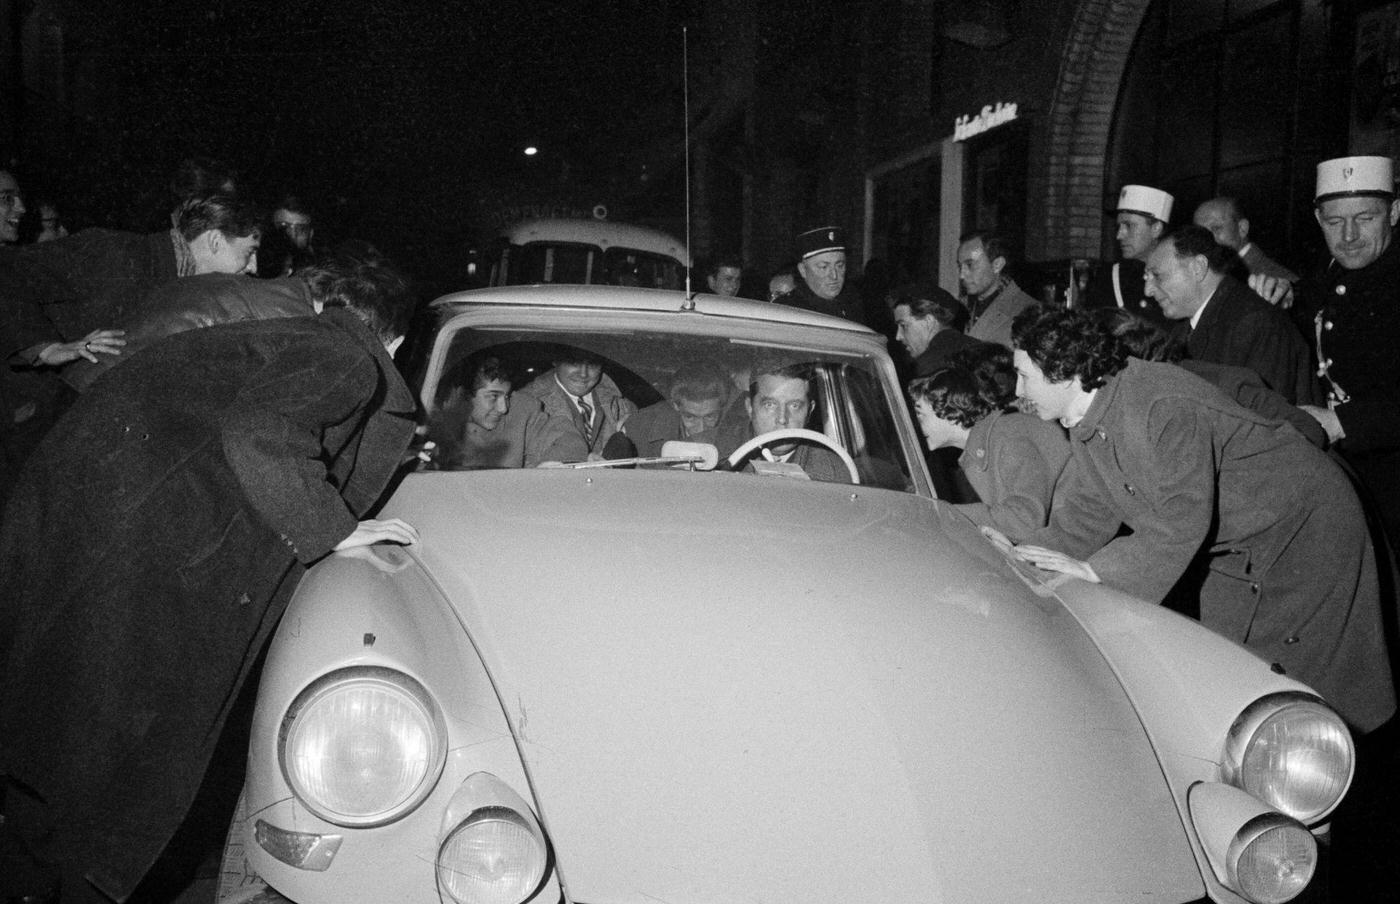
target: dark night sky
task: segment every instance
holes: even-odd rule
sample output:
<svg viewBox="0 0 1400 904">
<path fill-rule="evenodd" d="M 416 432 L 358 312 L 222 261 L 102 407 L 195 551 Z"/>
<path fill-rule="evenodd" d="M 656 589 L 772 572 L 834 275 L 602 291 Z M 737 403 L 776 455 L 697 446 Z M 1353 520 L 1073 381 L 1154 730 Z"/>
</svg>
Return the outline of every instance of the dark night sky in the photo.
<svg viewBox="0 0 1400 904">
<path fill-rule="evenodd" d="M 673 133 L 679 150 L 683 118 L 681 83 L 682 32 L 689 5 L 639 0 L 456 2 L 444 0 L 314 2 L 310 0 L 245 0 L 238 2 L 155 0 L 133 7 L 126 58 L 142 101 L 123 136 L 133 157 L 156 160 L 162 168 L 189 152 L 224 158 L 237 165 L 260 195 L 292 188 L 319 202 L 346 231 L 422 256 L 425 245 L 453 241 L 481 215 L 478 199 L 566 194 L 558 178 L 567 172 L 572 188 L 636 176 L 623 166 L 625 156 Z M 529 161 L 520 152 L 527 143 L 540 146 L 541 156 Z"/>
</svg>

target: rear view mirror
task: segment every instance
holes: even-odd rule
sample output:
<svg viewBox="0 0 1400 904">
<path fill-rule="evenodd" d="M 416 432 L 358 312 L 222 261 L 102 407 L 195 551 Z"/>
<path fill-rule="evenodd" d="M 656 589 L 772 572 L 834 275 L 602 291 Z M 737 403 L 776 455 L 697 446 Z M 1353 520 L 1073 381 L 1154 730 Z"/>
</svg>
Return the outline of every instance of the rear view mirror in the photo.
<svg viewBox="0 0 1400 904">
<path fill-rule="evenodd" d="M 673 440 L 664 443 L 661 452 L 661 459 L 677 459 L 673 467 L 706 471 L 713 470 L 718 462 L 718 451 L 713 444 Z"/>
</svg>

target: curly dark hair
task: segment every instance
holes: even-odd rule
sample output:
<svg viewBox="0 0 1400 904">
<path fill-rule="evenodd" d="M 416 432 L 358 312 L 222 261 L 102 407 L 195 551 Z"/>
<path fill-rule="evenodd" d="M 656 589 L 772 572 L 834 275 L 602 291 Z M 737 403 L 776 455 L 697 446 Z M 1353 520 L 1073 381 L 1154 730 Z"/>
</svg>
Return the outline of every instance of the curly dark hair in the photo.
<svg viewBox="0 0 1400 904">
<path fill-rule="evenodd" d="M 912 402 L 925 401 L 936 416 L 969 430 L 994 410 L 993 406 L 984 398 L 972 373 L 964 368 L 947 367 L 927 377 L 919 378 L 910 382 L 908 392 Z"/>
<path fill-rule="evenodd" d="M 1059 383 L 1078 377 L 1084 390 L 1100 388 L 1107 379 L 1123 369 L 1129 356 L 1128 350 L 1091 311 L 1080 309 L 1067 310 L 1030 308 L 1018 315 L 1013 322 L 1012 332 L 1014 348 L 1024 351 L 1050 382 Z"/>
<path fill-rule="evenodd" d="M 924 400 L 938 417 L 968 429 L 995 411 L 1008 411 L 1014 408 L 1016 379 L 1009 352 L 999 345 L 989 344 L 982 347 L 968 349 L 953 356 L 949 366 L 929 376 L 911 381 L 907 389 L 912 401 Z"/>
<path fill-rule="evenodd" d="M 1094 312 L 1102 324 L 1125 346 L 1130 355 L 1148 361 L 1175 363 L 1186 356 L 1186 345 L 1177 337 L 1148 320 L 1128 310 L 1116 308 L 1102 308 Z"/>
<path fill-rule="evenodd" d="M 950 357 L 950 365 L 970 371 L 976 381 L 980 392 L 996 410 L 1009 411 L 1015 408 L 1017 379 L 1012 360 L 1011 352 L 999 344 L 985 343 L 959 351 Z"/>
</svg>

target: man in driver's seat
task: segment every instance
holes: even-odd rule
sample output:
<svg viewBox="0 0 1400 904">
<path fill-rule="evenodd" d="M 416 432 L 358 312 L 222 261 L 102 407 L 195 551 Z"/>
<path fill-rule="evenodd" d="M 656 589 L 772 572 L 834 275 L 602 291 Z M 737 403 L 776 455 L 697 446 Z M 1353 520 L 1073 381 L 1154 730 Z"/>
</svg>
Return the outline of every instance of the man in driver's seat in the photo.
<svg viewBox="0 0 1400 904">
<path fill-rule="evenodd" d="M 721 436 L 720 448 L 726 452 L 732 451 L 748 439 L 778 430 L 806 427 L 814 409 L 810 367 L 797 365 L 759 364 L 754 370 L 745 404 L 749 419 L 742 429 Z M 780 439 L 762 447 L 753 453 L 744 470 L 753 470 L 753 459 L 787 463 L 798 466 L 814 481 L 852 483 L 850 473 L 838 454 L 813 441 L 805 439 Z"/>
</svg>

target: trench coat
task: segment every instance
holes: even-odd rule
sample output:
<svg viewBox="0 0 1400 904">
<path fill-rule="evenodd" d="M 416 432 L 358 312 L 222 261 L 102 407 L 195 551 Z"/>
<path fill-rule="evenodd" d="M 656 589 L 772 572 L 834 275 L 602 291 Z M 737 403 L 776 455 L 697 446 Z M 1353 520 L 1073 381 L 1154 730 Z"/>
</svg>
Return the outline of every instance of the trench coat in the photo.
<svg viewBox="0 0 1400 904">
<path fill-rule="evenodd" d="M 1084 418 L 1069 430 L 1074 461 L 1054 502 L 1051 525 L 1032 543 L 1077 551 L 1081 542 L 1096 549 L 1086 560 L 1104 583 L 1159 603 L 1198 553 L 1208 556 L 1208 571 L 1201 590 L 1200 621 L 1319 691 L 1353 725 L 1364 731 L 1377 727 L 1394 713 L 1396 703 L 1382 626 L 1375 557 L 1359 501 L 1342 470 L 1291 427 L 1242 408 L 1205 381 L 1175 366 L 1134 360 L 1097 390 Z M 1114 536 L 1120 523 L 1132 529 L 1127 536 Z"/>
<path fill-rule="evenodd" d="M 110 372 L 81 397 L 45 439 L 23 474 L 0 525 L 0 565 L 8 583 L 0 611 L 0 767 L 45 802 L 41 816 L 19 829 L 32 840 L 51 830 L 42 850 L 119 901 L 129 894 L 168 843 L 196 794 L 225 719 L 305 566 L 330 552 L 380 499 L 413 434 L 413 399 L 383 345 L 357 317 L 342 308 L 319 315 L 214 326 L 173 335 Z"/>
</svg>

